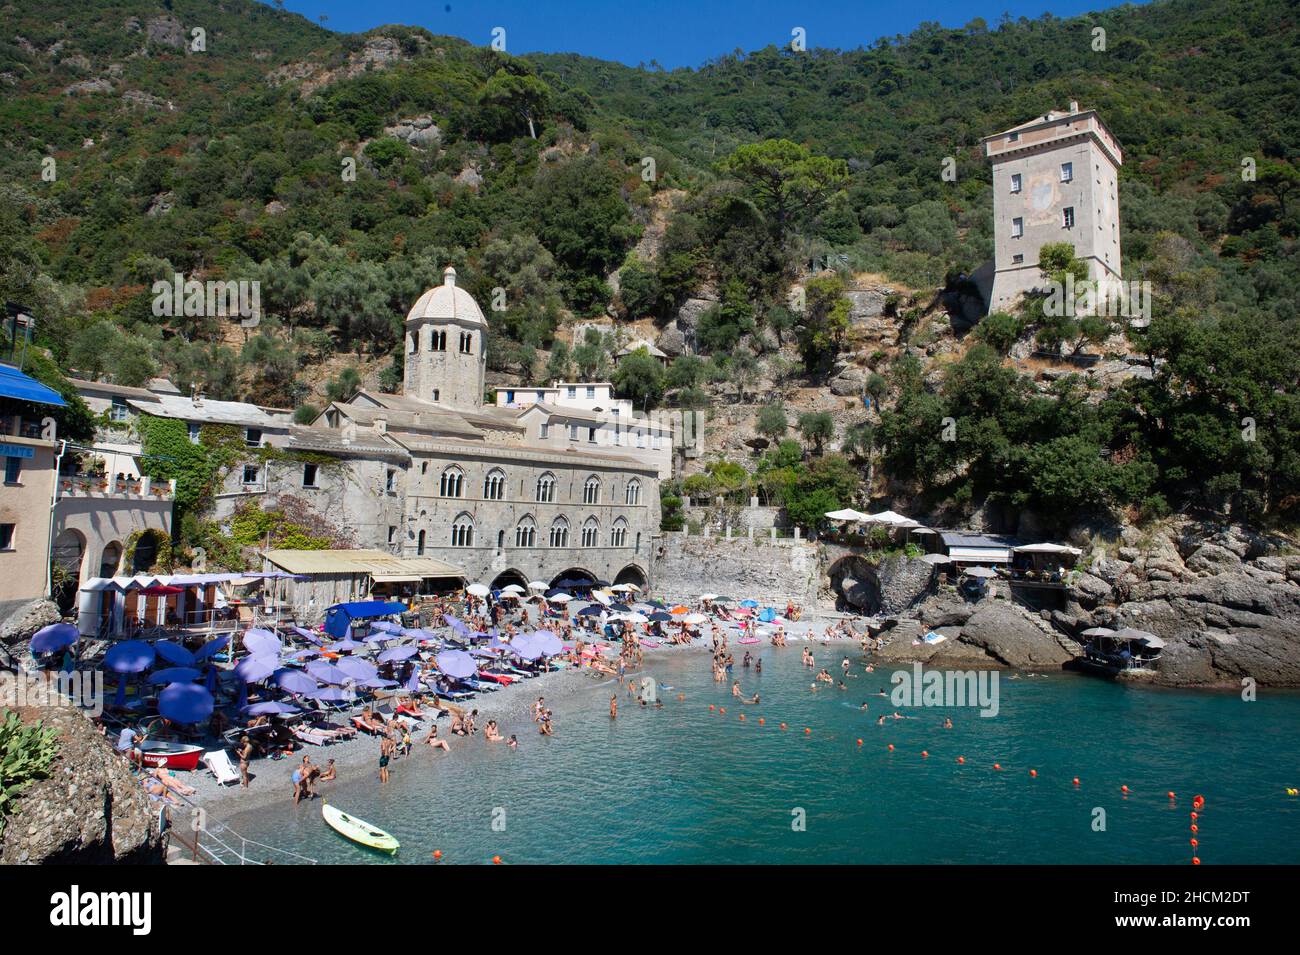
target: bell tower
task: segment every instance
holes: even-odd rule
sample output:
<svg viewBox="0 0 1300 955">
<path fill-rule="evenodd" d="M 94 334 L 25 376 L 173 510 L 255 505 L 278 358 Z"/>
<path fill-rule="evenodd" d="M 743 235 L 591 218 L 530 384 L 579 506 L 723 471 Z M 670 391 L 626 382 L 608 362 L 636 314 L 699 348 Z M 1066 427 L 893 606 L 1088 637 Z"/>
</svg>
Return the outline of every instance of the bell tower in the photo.
<svg viewBox="0 0 1300 955">
<path fill-rule="evenodd" d="M 450 266 L 445 269 L 443 284 L 427 290 L 409 311 L 405 324 L 405 364 L 404 395 L 460 410 L 477 410 L 482 408 L 486 368 L 485 351 L 487 324 L 480 308 L 469 293 L 456 285 L 456 270 Z"/>
</svg>

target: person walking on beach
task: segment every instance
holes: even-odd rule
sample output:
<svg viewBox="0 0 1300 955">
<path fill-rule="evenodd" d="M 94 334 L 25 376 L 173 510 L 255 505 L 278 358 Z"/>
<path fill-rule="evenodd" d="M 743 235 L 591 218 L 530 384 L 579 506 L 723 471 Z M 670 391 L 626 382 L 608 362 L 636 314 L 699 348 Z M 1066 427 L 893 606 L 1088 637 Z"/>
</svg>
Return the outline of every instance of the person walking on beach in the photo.
<svg viewBox="0 0 1300 955">
<path fill-rule="evenodd" d="M 381 784 L 386 784 L 389 780 L 389 770 L 388 768 L 394 745 L 391 739 L 385 736 L 381 740 L 380 746 L 379 773 Z"/>
<path fill-rule="evenodd" d="M 248 788 L 249 784 L 249 762 L 253 753 L 253 748 L 249 737 L 245 734 L 241 739 L 238 754 L 241 779 L 241 788 Z"/>
</svg>

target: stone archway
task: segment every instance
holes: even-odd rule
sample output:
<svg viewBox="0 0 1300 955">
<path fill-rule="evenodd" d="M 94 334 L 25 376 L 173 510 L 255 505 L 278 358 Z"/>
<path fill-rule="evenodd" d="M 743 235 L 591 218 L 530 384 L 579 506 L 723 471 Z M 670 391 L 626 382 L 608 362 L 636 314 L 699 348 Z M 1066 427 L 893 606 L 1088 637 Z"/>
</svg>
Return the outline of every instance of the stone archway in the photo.
<svg viewBox="0 0 1300 955">
<path fill-rule="evenodd" d="M 865 614 L 873 614 L 879 610 L 881 603 L 881 592 L 877 570 L 870 562 L 859 556 L 846 556 L 834 562 L 827 571 L 831 591 L 835 597 L 837 606 L 842 605 Z"/>
<path fill-rule="evenodd" d="M 123 547 L 120 541 L 114 541 L 106 545 L 101 556 L 98 576 L 105 578 L 110 578 L 116 575 L 120 566 L 123 552 Z"/>
<path fill-rule="evenodd" d="M 137 539 L 131 552 L 130 569 L 130 574 L 140 574 L 148 572 L 152 567 L 156 565 L 165 545 L 169 541 L 160 531 L 148 529 L 141 533 Z"/>
<path fill-rule="evenodd" d="M 560 586 L 562 581 L 576 581 L 581 583 L 575 586 L 584 586 L 588 589 L 595 586 L 598 578 L 595 574 L 583 568 L 577 567 L 571 567 L 562 571 L 551 579 L 550 584 L 552 588 Z"/>
<path fill-rule="evenodd" d="M 635 564 L 629 564 L 619 571 L 612 583 L 619 584 L 634 584 L 644 590 L 647 584 L 647 577 L 643 569 L 639 566 Z"/>
<path fill-rule="evenodd" d="M 85 536 L 79 531 L 69 528 L 59 533 L 51 546 L 51 576 L 52 598 L 61 610 L 66 613 L 73 607 L 81 580 L 82 565 L 86 549 Z"/>
<path fill-rule="evenodd" d="M 527 590 L 528 579 L 521 571 L 514 569 L 507 569 L 496 576 L 492 581 L 490 585 L 491 589 L 498 590 L 511 584 L 515 584 Z"/>
</svg>

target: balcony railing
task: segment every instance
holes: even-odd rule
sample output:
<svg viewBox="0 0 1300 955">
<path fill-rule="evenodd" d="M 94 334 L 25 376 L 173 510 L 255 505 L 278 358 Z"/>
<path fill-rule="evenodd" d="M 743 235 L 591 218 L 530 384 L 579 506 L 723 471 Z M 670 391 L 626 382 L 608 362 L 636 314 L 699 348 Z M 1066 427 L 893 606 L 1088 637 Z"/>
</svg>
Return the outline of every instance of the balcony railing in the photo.
<svg viewBox="0 0 1300 955">
<path fill-rule="evenodd" d="M 175 480 L 162 481 L 146 477 L 132 478 L 110 475 L 97 475 L 76 474 L 59 476 L 59 498 L 88 497 L 140 498 L 170 500 L 175 496 Z"/>
</svg>

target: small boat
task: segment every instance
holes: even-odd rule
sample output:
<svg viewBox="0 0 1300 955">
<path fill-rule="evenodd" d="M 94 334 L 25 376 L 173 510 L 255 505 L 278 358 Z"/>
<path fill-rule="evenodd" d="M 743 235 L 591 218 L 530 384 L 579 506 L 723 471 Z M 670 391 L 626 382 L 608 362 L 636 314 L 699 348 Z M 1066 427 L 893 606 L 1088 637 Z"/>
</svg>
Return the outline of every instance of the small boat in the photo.
<svg viewBox="0 0 1300 955">
<path fill-rule="evenodd" d="M 201 757 L 204 751 L 204 747 L 163 740 L 146 740 L 141 746 L 143 766 L 153 768 L 163 766 L 171 770 L 190 771 L 197 769 Z"/>
<path fill-rule="evenodd" d="M 395 853 L 399 847 L 399 841 L 390 834 L 364 821 L 351 816 L 328 804 L 322 804 L 322 816 L 327 825 L 348 839 L 361 845 L 391 854 Z"/>
</svg>

